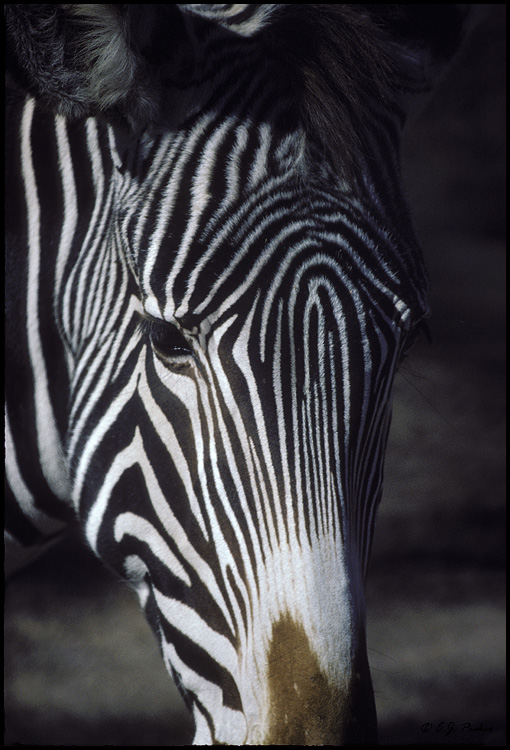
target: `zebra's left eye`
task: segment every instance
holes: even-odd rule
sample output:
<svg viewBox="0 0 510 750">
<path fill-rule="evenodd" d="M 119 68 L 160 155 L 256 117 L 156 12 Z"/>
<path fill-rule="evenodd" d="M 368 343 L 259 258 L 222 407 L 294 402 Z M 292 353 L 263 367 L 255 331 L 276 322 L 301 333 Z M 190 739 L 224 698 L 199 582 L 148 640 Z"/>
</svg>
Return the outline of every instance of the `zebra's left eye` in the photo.
<svg viewBox="0 0 510 750">
<path fill-rule="evenodd" d="M 173 363 L 184 364 L 194 355 L 190 346 L 183 335 L 178 328 L 170 323 L 144 315 L 145 316 L 141 316 L 140 327 L 143 333 L 149 337 L 154 351 L 162 359 Z"/>
</svg>

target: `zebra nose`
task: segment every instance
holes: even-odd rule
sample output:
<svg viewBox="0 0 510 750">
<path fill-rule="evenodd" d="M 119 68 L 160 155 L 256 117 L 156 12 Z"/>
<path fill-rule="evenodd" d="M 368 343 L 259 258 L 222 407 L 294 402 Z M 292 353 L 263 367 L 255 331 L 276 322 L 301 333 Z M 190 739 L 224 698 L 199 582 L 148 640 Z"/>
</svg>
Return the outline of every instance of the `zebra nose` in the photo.
<svg viewBox="0 0 510 750">
<path fill-rule="evenodd" d="M 317 745 L 372 744 L 376 742 L 376 719 L 375 706 L 366 650 L 355 656 L 348 675 L 341 684 L 335 684 L 321 668 L 302 627 L 288 618 L 283 618 L 273 628 L 273 636 L 268 655 L 268 672 L 270 703 L 270 727 L 263 744 Z"/>
</svg>

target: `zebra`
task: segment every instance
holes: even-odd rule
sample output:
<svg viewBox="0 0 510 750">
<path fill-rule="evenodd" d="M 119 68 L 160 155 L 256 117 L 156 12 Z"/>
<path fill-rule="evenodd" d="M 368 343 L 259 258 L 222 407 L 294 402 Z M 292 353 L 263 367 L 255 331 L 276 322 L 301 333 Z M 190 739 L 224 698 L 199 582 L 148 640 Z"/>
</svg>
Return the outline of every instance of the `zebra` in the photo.
<svg viewBox="0 0 510 750">
<path fill-rule="evenodd" d="M 61 537 L 73 517 L 78 517 L 91 550 L 134 589 L 159 643 L 165 665 L 181 691 L 195 722 L 194 744 L 372 744 L 376 739 L 376 712 L 367 656 L 364 587 L 382 482 L 394 373 L 428 317 L 426 270 L 401 189 L 398 162 L 399 139 L 412 95 L 423 91 L 459 42 L 463 13 L 457 6 L 429 6 L 285 5 L 68 5 L 6 5 L 8 92 L 7 199 L 6 547 L 13 571 Z"/>
</svg>

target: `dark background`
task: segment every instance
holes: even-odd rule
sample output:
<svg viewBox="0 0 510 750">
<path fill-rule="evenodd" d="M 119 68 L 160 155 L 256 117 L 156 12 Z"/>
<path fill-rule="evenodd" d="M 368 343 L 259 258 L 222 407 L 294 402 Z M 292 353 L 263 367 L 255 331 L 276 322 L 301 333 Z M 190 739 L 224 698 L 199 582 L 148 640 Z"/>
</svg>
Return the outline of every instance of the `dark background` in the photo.
<svg viewBox="0 0 510 750">
<path fill-rule="evenodd" d="M 393 422 L 386 464 L 386 481 L 367 587 L 368 641 L 382 744 L 504 744 L 504 549 L 505 301 L 505 163 L 504 140 L 506 7 L 496 4 L 477 7 L 478 21 L 467 43 L 429 101 L 408 128 L 404 144 L 404 181 L 431 277 L 432 346 L 419 342 L 397 377 Z M 190 725 L 159 657 L 157 645 L 130 591 L 115 579 L 72 537 L 15 578 L 6 593 L 6 744 L 149 745 L 190 744 L 192 737 Z"/>
</svg>

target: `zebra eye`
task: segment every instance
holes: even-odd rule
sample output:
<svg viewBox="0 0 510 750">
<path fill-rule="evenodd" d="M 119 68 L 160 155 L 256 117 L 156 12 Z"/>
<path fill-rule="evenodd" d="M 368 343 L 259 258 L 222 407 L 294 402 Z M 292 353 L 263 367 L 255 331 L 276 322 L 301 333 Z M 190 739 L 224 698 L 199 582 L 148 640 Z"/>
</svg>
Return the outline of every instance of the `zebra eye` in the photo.
<svg viewBox="0 0 510 750">
<path fill-rule="evenodd" d="M 193 354 L 190 346 L 183 335 L 177 327 L 168 322 L 147 316 L 141 316 L 140 327 L 143 333 L 149 337 L 154 351 L 161 358 L 165 360 L 170 360 L 174 363 L 185 364 Z"/>
</svg>

